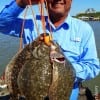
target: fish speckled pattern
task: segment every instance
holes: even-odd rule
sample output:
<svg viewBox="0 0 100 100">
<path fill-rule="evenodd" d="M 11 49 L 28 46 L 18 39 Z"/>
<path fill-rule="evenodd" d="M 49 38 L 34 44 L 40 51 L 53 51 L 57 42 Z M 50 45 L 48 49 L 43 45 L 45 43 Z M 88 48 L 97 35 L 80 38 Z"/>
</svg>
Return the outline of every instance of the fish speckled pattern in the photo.
<svg viewBox="0 0 100 100">
<path fill-rule="evenodd" d="M 25 96 L 25 100 L 69 100 L 70 95 L 73 87 L 74 81 L 74 74 L 73 67 L 70 62 L 66 59 L 63 59 L 63 63 L 61 60 L 61 56 L 64 57 L 58 45 L 54 45 L 56 46 L 56 54 L 53 55 L 54 59 L 52 60 L 51 60 L 50 56 L 51 51 L 50 46 L 48 46 L 44 43 L 45 42 L 40 40 L 41 35 L 40 37 L 30 44 L 29 44 L 22 50 L 17 54 L 15 56 L 8 65 L 6 69 L 6 83 L 8 84 L 8 88 L 11 94 L 11 100 L 18 100 L 18 99 L 20 95 L 24 95 Z"/>
<path fill-rule="evenodd" d="M 45 97 L 48 96 L 49 88 L 52 81 L 52 67 L 50 61 L 49 55 L 50 51 L 49 47 L 47 46 L 42 42 L 40 43 L 36 46 L 35 45 L 35 49 L 32 53 L 32 57 L 30 59 L 24 66 L 21 70 L 19 74 L 18 80 L 18 84 L 22 94 L 24 94 L 26 98 L 26 100 L 44 100 Z"/>
</svg>

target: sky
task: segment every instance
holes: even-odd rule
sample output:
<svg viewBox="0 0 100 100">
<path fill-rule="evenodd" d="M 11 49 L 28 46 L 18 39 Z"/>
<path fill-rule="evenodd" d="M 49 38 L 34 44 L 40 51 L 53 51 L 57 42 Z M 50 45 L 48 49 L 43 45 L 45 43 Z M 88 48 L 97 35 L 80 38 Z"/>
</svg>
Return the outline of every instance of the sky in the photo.
<svg viewBox="0 0 100 100">
<path fill-rule="evenodd" d="M 71 12 L 70 10 L 71 15 L 76 15 L 78 13 L 85 12 L 88 8 L 92 8 L 96 10 L 96 11 L 100 11 L 100 0 L 73 0 L 72 5 Z"/>
<path fill-rule="evenodd" d="M 72 0 L 72 4 L 70 12 L 70 15 L 74 16 L 79 13 L 85 12 L 88 8 L 92 8 L 96 10 L 96 11 L 100 11 L 100 0 Z M 0 2 L 0 12 L 4 7 L 5 5 L 9 4 L 12 0 L 2 0 L 2 2 Z M 36 10 L 35 9 L 35 11 L 36 11 Z"/>
</svg>

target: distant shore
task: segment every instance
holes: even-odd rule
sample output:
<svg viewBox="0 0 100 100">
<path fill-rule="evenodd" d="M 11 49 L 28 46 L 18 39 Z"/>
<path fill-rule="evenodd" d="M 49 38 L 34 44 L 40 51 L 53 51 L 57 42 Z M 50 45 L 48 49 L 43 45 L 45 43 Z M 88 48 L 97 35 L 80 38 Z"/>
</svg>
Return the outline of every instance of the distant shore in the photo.
<svg viewBox="0 0 100 100">
<path fill-rule="evenodd" d="M 87 12 L 83 13 L 80 13 L 75 16 L 72 17 L 75 17 L 82 20 L 91 21 L 100 21 L 100 12 Z"/>
<path fill-rule="evenodd" d="M 77 19 L 80 19 L 86 21 L 100 21 L 100 18 L 96 18 L 88 17 L 80 17 Z"/>
</svg>

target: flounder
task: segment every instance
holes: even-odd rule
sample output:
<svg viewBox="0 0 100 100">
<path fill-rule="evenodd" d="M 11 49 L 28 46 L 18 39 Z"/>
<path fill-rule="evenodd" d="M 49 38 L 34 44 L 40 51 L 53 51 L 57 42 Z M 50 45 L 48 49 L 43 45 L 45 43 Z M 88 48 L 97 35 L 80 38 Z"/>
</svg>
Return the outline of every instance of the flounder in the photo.
<svg viewBox="0 0 100 100">
<path fill-rule="evenodd" d="M 25 96 L 25 100 L 69 100 L 70 95 L 73 87 L 75 77 L 73 67 L 70 62 L 66 59 L 61 51 L 61 50 L 59 45 L 53 42 L 52 41 L 52 46 L 48 46 L 44 41 L 45 40 L 40 38 L 42 37 L 43 39 L 43 35 L 40 35 L 37 39 L 30 44 L 29 44 L 22 50 L 17 54 L 15 56 L 8 65 L 6 69 L 6 83 L 8 84 L 8 88 L 11 94 L 11 99 L 14 100 L 18 100 L 20 95 L 24 95 Z"/>
</svg>

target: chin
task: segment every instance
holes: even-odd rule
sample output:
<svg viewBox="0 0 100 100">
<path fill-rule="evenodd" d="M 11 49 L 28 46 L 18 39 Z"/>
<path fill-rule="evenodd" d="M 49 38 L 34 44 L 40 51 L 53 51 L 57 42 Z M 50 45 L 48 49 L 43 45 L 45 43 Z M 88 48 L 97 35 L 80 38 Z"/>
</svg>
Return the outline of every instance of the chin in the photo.
<svg viewBox="0 0 100 100">
<path fill-rule="evenodd" d="M 54 12 L 57 13 L 64 13 L 64 10 L 63 10 L 59 8 L 60 9 L 54 9 Z"/>
<path fill-rule="evenodd" d="M 59 12 L 55 12 L 54 14 L 59 17 L 61 17 L 65 15 L 65 13 Z"/>
</svg>

